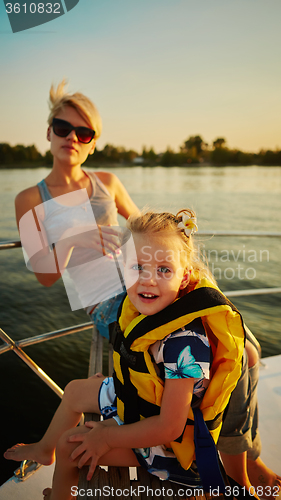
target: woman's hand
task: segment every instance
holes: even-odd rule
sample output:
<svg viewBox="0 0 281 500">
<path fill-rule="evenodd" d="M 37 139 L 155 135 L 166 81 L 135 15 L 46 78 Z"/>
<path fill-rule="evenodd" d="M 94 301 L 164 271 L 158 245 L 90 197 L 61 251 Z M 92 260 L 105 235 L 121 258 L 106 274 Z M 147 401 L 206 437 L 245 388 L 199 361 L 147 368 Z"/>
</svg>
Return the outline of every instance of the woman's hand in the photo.
<svg viewBox="0 0 281 500">
<path fill-rule="evenodd" d="M 106 454 L 111 449 L 107 442 L 107 426 L 100 422 L 89 421 L 85 423 L 85 426 L 89 428 L 89 432 L 76 434 L 69 437 L 69 442 L 77 442 L 81 443 L 75 449 L 70 456 L 71 460 L 75 460 L 80 455 L 82 455 L 78 462 L 78 467 L 80 468 L 88 462 L 90 463 L 89 470 L 87 476 L 87 480 L 90 481 L 97 465 L 100 457 Z"/>
<path fill-rule="evenodd" d="M 120 253 L 120 246 L 121 246 L 118 228 L 110 226 L 90 225 L 86 225 L 88 226 L 83 226 L 72 228 L 67 229 L 63 235 L 63 239 L 68 238 L 72 247 L 78 247 L 91 248 L 96 250 L 102 254 L 110 256 L 113 253 Z"/>
</svg>

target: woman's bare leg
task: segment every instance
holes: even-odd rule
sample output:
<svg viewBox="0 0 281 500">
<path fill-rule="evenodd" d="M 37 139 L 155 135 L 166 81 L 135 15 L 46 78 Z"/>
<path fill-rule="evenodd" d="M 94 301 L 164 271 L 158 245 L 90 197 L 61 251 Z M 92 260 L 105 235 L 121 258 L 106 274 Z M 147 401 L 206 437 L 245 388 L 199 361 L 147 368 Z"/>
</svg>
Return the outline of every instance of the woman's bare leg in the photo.
<svg viewBox="0 0 281 500">
<path fill-rule="evenodd" d="M 261 492 L 257 494 L 262 498 L 265 498 L 269 500 L 273 499 L 281 489 L 281 477 L 268 468 L 259 456 L 256 460 L 252 460 L 248 459 L 247 462 L 248 474 L 251 482 L 254 487 L 256 492 Z"/>
<path fill-rule="evenodd" d="M 247 467 L 248 475 L 252 485 L 254 486 L 256 492 L 261 492 L 257 494 L 262 498 L 266 498 L 270 500 L 276 496 L 278 491 L 281 489 L 281 477 L 275 473 L 264 463 L 260 457 L 254 460 L 247 458 Z M 250 368 L 258 363 L 259 359 L 256 348 L 248 341 L 246 341 L 246 347 L 248 358 L 248 364 Z"/>
<path fill-rule="evenodd" d="M 268 500 L 272 500 L 281 487 L 281 477 L 279 476 L 264 464 L 260 457 L 254 460 L 247 457 L 247 452 L 236 455 L 231 455 L 221 452 L 220 452 L 222 460 L 228 475 L 234 479 L 242 486 L 250 485 L 252 487 L 250 491 L 252 493 L 255 491 L 260 498 L 265 498 Z M 255 346 L 246 339 L 246 348 L 249 368 L 253 367 L 259 363 L 259 354 Z"/>
<path fill-rule="evenodd" d="M 230 455 L 220 451 L 221 458 L 226 472 L 229 476 L 237 482 L 241 487 L 245 487 L 249 492 L 252 485 L 248 476 L 247 469 L 247 452 L 242 453 L 235 455 Z"/>
<path fill-rule="evenodd" d="M 31 444 L 18 444 L 8 450 L 3 454 L 6 459 L 18 461 L 27 460 L 32 460 L 45 465 L 49 465 L 55 461 L 55 451 L 57 443 L 59 439 L 65 431 L 78 425 L 83 412 L 99 413 L 98 400 L 99 391 L 101 384 L 105 377 L 101 374 L 97 374 L 87 379 L 73 380 L 67 385 L 61 402 L 46 432 L 43 437 L 39 442 Z"/>
<path fill-rule="evenodd" d="M 245 487 L 247 491 L 252 491 L 250 489 L 252 485 L 248 474 L 247 465 L 247 451 L 234 455 L 233 455 L 220 451 L 221 458 L 225 469 L 227 474 L 228 475 L 237 482 L 240 486 Z M 259 362 L 259 357 L 257 349 L 246 339 L 246 343 L 245 347 L 247 352 L 247 359 L 248 367 L 250 368 Z"/>
</svg>

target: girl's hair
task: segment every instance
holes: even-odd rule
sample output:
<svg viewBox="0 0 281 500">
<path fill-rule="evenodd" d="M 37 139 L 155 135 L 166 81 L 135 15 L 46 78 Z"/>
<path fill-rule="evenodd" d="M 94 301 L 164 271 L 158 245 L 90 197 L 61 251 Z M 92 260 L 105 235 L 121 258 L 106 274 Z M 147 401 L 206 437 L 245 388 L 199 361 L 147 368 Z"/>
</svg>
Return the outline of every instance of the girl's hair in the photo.
<svg viewBox="0 0 281 500">
<path fill-rule="evenodd" d="M 168 212 L 157 213 L 152 211 L 149 211 L 138 216 L 130 216 L 127 222 L 127 226 L 131 233 L 136 233 L 148 235 L 160 235 L 166 233 L 165 238 L 169 238 L 168 233 L 179 236 L 182 242 L 184 252 L 180 254 L 182 255 L 186 261 L 186 266 L 191 270 L 191 274 L 189 284 L 185 289 L 181 290 L 180 296 L 193 289 L 196 284 L 203 278 L 207 278 L 215 284 L 216 282 L 206 263 L 204 263 L 199 254 L 198 248 L 195 247 L 192 235 L 187 236 L 184 231 L 184 229 L 179 228 L 178 225 L 182 220 L 183 215 L 194 218 L 196 217 L 194 211 L 190 209 L 184 209 L 179 211 L 176 215 Z"/>
<path fill-rule="evenodd" d="M 83 94 L 78 92 L 72 94 L 65 92 L 66 79 L 63 79 L 56 88 L 52 85 L 50 89 L 49 102 L 50 113 L 48 117 L 48 124 L 51 125 L 53 119 L 65 106 L 69 106 L 75 109 L 78 113 L 89 125 L 95 132 L 95 138 L 97 139 L 101 135 L 102 127 L 102 122 L 98 111 L 92 101 Z"/>
</svg>

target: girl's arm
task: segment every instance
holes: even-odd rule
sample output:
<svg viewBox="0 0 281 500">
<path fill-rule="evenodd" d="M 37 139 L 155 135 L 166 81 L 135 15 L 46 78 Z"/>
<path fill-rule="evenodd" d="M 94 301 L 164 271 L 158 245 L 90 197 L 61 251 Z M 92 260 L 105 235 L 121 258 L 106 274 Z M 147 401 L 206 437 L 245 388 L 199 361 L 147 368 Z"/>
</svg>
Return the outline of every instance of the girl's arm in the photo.
<svg viewBox="0 0 281 500">
<path fill-rule="evenodd" d="M 184 379 L 166 379 L 163 394 L 160 414 L 142 420 L 132 424 L 117 426 L 105 426 L 102 422 L 96 423 L 88 423 L 92 428 L 87 434 L 72 435 L 68 440 L 72 442 L 82 442 L 74 451 L 71 456 L 73 460 L 82 454 L 78 466 L 81 467 L 90 459 L 90 467 L 87 479 L 91 478 L 96 466 L 100 461 L 99 459 L 112 448 L 142 448 L 160 445 L 171 442 L 179 437 L 183 432 L 187 419 L 193 392 L 194 378 L 186 378 Z"/>
</svg>

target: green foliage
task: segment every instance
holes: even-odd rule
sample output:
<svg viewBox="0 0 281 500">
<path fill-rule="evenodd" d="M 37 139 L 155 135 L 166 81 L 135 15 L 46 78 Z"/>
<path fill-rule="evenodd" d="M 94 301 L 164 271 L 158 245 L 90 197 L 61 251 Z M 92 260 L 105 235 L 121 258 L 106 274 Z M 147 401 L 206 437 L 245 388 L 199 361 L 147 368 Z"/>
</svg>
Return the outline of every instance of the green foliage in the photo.
<svg viewBox="0 0 281 500">
<path fill-rule="evenodd" d="M 134 150 L 130 150 L 126 151 L 124 147 L 116 147 L 108 143 L 103 150 L 98 150 L 96 147 L 94 154 L 88 158 L 87 163 L 103 163 L 107 164 L 114 163 L 112 164 L 119 163 L 130 163 L 139 155 Z"/>
<path fill-rule="evenodd" d="M 155 152 L 153 148 L 151 146 L 150 150 L 146 150 L 146 147 L 144 147 L 142 153 L 142 158 L 150 163 L 155 163 L 157 162 L 157 158 L 158 156 Z"/>
<path fill-rule="evenodd" d="M 175 165 L 177 164 L 176 160 L 176 156 L 178 156 L 169 148 L 167 148 L 166 152 L 164 152 L 161 158 L 161 165 L 166 166 L 170 166 Z"/>
<path fill-rule="evenodd" d="M 190 154 L 190 156 L 195 158 L 199 158 L 202 153 L 204 147 L 204 143 L 202 138 L 200 138 L 202 137 L 198 135 L 196 136 L 191 136 L 184 142 L 184 146 L 182 148 L 183 152 L 185 150 L 186 152 Z"/>
<path fill-rule="evenodd" d="M 159 156 L 158 164 L 162 165 L 163 166 L 178 166 L 190 164 L 198 163 L 198 159 L 196 157 L 192 156 L 192 152 L 190 153 L 186 153 L 186 152 L 182 150 L 178 153 L 176 153 L 172 150 L 169 148 L 167 148 L 166 152 Z"/>
<path fill-rule="evenodd" d="M 252 153 L 248 153 L 242 152 L 238 150 L 230 150 L 226 145 L 226 140 L 223 138 L 217 138 L 213 143 L 213 150 L 210 154 L 210 160 L 212 164 L 217 165 L 249 165 L 254 163 L 253 159 L 254 155 Z"/>
<path fill-rule="evenodd" d="M 43 159 L 41 153 L 37 149 L 35 145 L 28 146 L 18 145 L 13 147 L 6 143 L 0 143 L 0 166 L 5 165 L 20 164 L 18 165 L 30 163 L 39 162 Z"/>
<path fill-rule="evenodd" d="M 44 163 L 47 165 L 52 165 L 53 161 L 53 156 L 50 150 L 48 150 L 45 154 L 44 159 Z"/>
<path fill-rule="evenodd" d="M 211 153 L 211 162 L 217 165 L 223 165 L 229 163 L 231 159 L 231 154 L 233 153 L 226 148 L 218 147 L 219 148 L 215 148 Z"/>
<path fill-rule="evenodd" d="M 259 156 L 261 160 L 261 164 L 264 165 L 281 165 L 281 152 L 280 150 L 274 151 L 268 150 L 266 151 L 261 151 L 259 154 Z"/>
<path fill-rule="evenodd" d="M 213 148 L 218 149 L 223 148 L 225 146 L 226 142 L 227 141 L 223 138 L 218 138 L 214 141 L 213 142 Z"/>
<path fill-rule="evenodd" d="M 220 137 L 214 140 L 210 149 L 199 134 L 195 136 L 191 136 L 184 142 L 177 153 L 168 146 L 165 152 L 157 154 L 152 146 L 150 149 L 143 147 L 142 154 L 139 156 L 137 152 L 131 149 L 127 150 L 123 147 L 116 147 L 111 144 L 107 144 L 102 150 L 96 149 L 93 155 L 89 156 L 87 160 L 87 164 L 110 164 L 115 165 L 119 164 L 128 165 L 134 164 L 135 158 L 139 157 L 143 159 L 143 165 L 183 166 L 201 163 L 209 163 L 215 165 L 249 165 L 253 164 L 260 165 L 281 165 L 281 151 L 262 150 L 258 153 L 248 153 L 235 149 L 229 149 L 225 138 Z M 48 166 L 53 164 L 53 156 L 49 150 L 43 155 L 38 151 L 35 145 L 28 146 L 20 145 L 12 146 L 7 143 L 0 143 L 0 168 L 11 167 L 40 166 L 44 165 Z"/>
<path fill-rule="evenodd" d="M 5 163 L 8 164 L 12 164 L 14 159 L 13 156 L 13 151 L 11 146 L 7 143 L 3 143 L 1 144 L 0 145 L 0 165 Z"/>
</svg>

